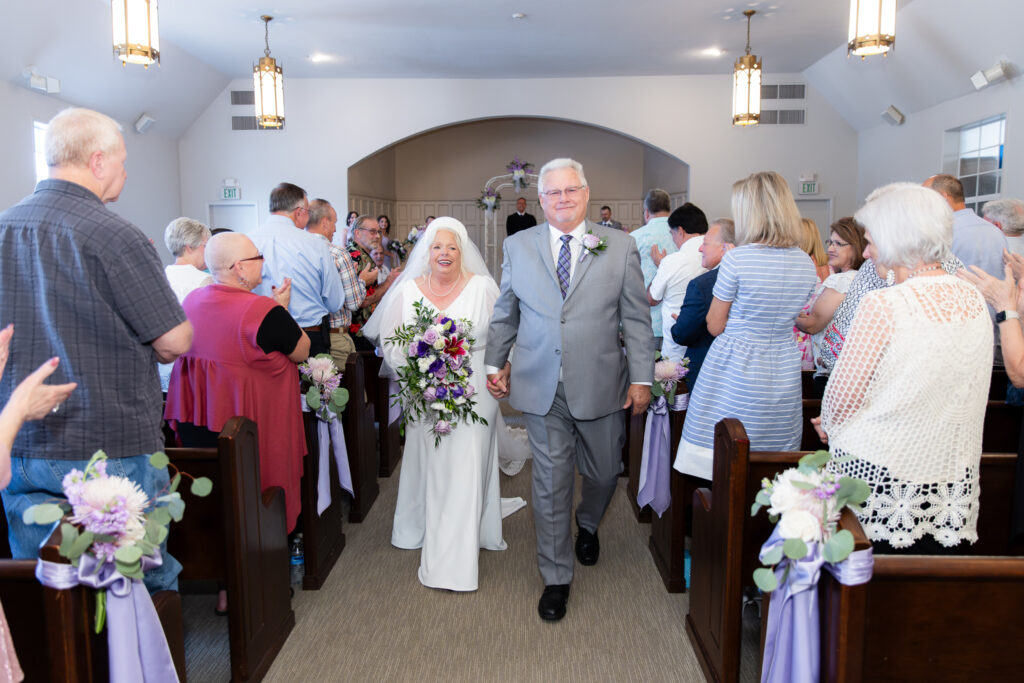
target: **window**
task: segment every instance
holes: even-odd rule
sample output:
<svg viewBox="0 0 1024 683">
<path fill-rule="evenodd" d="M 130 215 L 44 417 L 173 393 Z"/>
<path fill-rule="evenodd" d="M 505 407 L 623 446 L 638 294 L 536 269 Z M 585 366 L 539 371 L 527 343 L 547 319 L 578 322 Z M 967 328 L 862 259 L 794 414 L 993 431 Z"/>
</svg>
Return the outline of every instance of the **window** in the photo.
<svg viewBox="0 0 1024 683">
<path fill-rule="evenodd" d="M 47 123 L 36 121 L 34 123 L 34 141 L 36 181 L 38 182 L 48 177 L 48 167 L 46 162 L 45 147 L 45 138 L 48 127 Z"/>
<path fill-rule="evenodd" d="M 956 166 L 953 172 L 961 181 L 964 187 L 965 202 L 967 207 L 980 214 L 985 203 L 1000 196 L 1003 164 L 1005 129 L 1005 115 L 970 124 L 948 133 L 954 134 L 946 139 L 956 143 Z"/>
</svg>

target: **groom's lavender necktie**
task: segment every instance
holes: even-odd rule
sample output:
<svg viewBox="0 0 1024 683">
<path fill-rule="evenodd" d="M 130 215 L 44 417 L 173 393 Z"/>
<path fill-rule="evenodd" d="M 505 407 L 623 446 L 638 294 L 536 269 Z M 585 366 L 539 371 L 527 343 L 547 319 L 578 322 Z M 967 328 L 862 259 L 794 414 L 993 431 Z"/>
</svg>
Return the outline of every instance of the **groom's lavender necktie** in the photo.
<svg viewBox="0 0 1024 683">
<path fill-rule="evenodd" d="M 561 237 L 562 243 L 559 253 L 556 270 L 562 297 L 564 300 L 570 281 L 570 265 L 571 253 L 569 243 L 572 239 L 571 235 L 564 235 Z"/>
</svg>

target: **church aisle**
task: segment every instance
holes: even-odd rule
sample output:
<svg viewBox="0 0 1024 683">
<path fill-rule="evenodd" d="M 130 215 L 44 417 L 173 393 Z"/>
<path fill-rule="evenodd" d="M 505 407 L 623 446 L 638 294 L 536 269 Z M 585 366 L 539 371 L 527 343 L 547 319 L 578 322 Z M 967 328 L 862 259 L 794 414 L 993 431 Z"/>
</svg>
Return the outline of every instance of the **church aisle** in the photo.
<svg viewBox="0 0 1024 683">
<path fill-rule="evenodd" d="M 602 557 L 596 567 L 577 567 L 567 617 L 556 625 L 540 621 L 535 610 L 542 587 L 535 563 L 532 513 L 529 507 L 504 520 L 504 535 L 510 549 L 502 552 L 483 552 L 480 564 L 480 590 L 469 595 L 426 589 L 416 580 L 419 552 L 398 550 L 389 543 L 398 479 L 398 471 L 388 479 L 381 479 L 381 494 L 365 523 L 346 526 L 347 545 L 322 591 L 303 591 L 295 598 L 296 626 L 268 674 L 266 681 L 489 681 L 493 680 L 704 681 L 684 630 L 687 596 L 666 594 L 647 548 L 648 526 L 636 524 L 627 505 L 623 478 L 601 527 Z M 502 495 L 530 498 L 530 463 L 516 477 L 501 476 Z"/>
</svg>

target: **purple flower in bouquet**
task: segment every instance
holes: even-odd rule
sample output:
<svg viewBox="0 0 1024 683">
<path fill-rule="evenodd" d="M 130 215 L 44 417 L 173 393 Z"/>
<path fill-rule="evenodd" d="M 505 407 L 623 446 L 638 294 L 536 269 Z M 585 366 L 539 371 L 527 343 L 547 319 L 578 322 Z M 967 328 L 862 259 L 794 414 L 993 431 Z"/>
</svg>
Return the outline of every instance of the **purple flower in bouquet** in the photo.
<svg viewBox="0 0 1024 683">
<path fill-rule="evenodd" d="M 465 356 L 446 356 L 448 366 L 454 370 L 461 368 L 464 362 Z"/>
<path fill-rule="evenodd" d="M 436 398 L 442 400 L 446 398 L 448 394 L 448 389 L 443 385 L 437 387 L 435 392 Z"/>
<path fill-rule="evenodd" d="M 450 391 L 452 398 L 458 398 L 463 396 L 464 392 L 463 388 L 458 385 L 452 385 Z"/>
<path fill-rule="evenodd" d="M 432 328 L 427 328 L 423 333 L 422 337 L 422 341 L 428 345 L 432 345 L 438 340 L 439 336 L 437 332 Z"/>
<path fill-rule="evenodd" d="M 424 357 L 430 353 L 432 347 L 428 344 L 422 341 L 419 341 L 416 355 L 421 358 Z"/>
<path fill-rule="evenodd" d="M 436 400 L 437 396 L 436 389 L 432 386 L 428 386 L 423 392 L 423 397 L 425 401 L 431 402 Z"/>
<path fill-rule="evenodd" d="M 440 358 L 436 358 L 430 365 L 427 370 L 428 373 L 435 374 L 440 370 L 444 370 L 445 366 L 444 361 Z"/>
<path fill-rule="evenodd" d="M 450 433 L 452 429 L 452 426 L 449 422 L 442 419 L 437 421 L 434 426 L 434 430 L 435 434 L 446 435 Z"/>
<path fill-rule="evenodd" d="M 464 391 L 464 395 L 469 398 L 475 395 L 476 391 L 472 384 L 467 384 Z"/>
</svg>

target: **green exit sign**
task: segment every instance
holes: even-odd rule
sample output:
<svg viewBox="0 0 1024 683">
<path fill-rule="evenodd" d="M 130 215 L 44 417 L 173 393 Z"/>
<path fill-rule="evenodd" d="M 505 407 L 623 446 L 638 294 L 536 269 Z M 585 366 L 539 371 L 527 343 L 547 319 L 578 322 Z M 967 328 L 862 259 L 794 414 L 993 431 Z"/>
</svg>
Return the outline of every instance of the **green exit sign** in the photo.
<svg viewBox="0 0 1024 683">
<path fill-rule="evenodd" d="M 817 194 L 819 190 L 818 189 L 818 181 L 810 181 L 808 182 L 802 182 L 800 186 L 799 194 Z"/>
<path fill-rule="evenodd" d="M 240 193 L 238 187 L 223 187 L 222 190 L 223 199 L 228 200 L 236 200 L 240 198 Z"/>
</svg>

